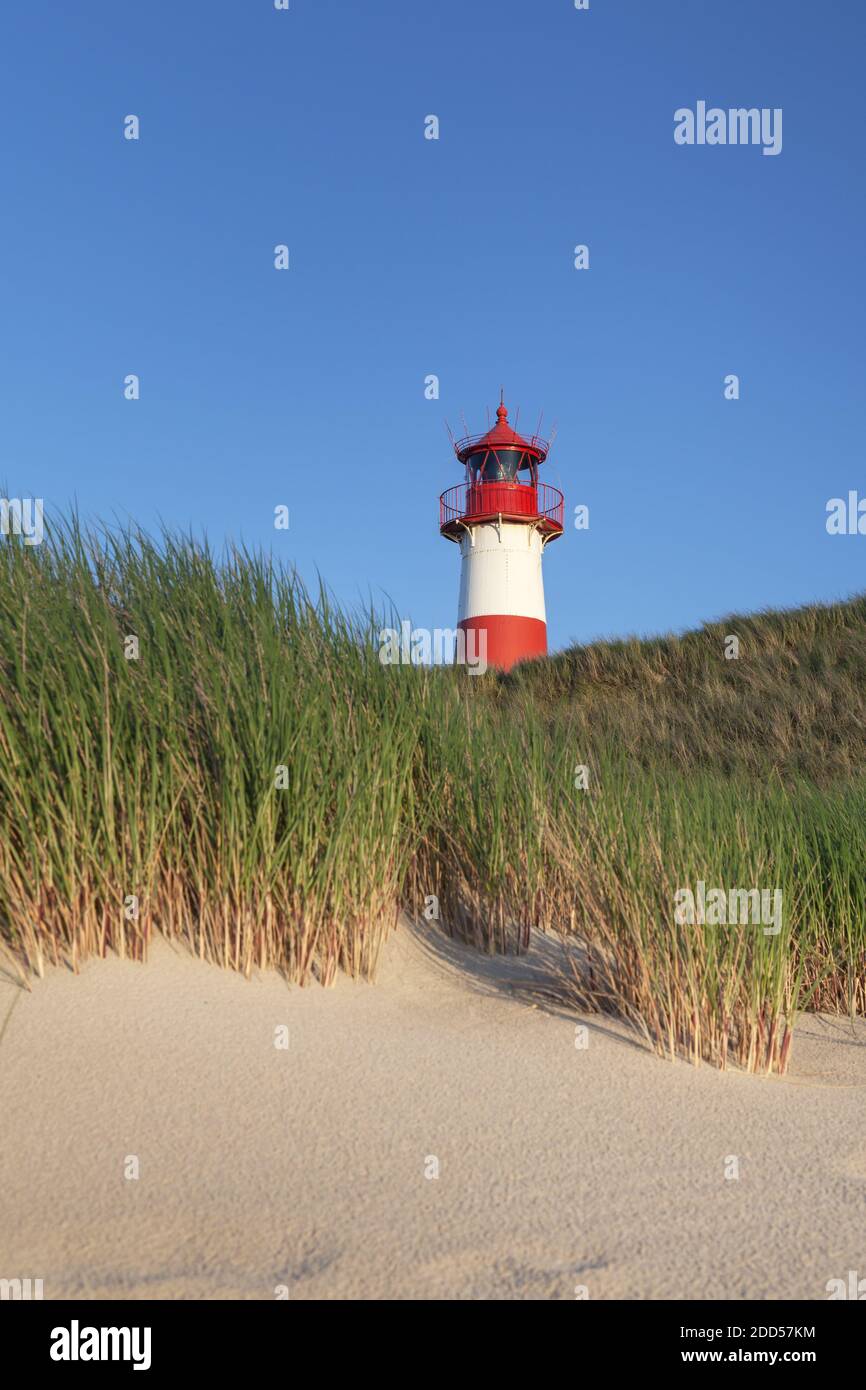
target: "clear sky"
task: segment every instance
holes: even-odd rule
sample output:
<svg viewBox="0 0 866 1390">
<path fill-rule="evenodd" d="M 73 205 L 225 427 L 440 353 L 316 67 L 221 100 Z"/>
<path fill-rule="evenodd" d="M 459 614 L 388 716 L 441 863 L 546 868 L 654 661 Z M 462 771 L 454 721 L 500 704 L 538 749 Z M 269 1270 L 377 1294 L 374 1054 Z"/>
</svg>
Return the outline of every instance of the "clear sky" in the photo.
<svg viewBox="0 0 866 1390">
<path fill-rule="evenodd" d="M 866 487 L 864 439 L 864 193 L 866 5 L 857 0 L 595 0 L 582 12 L 569 0 L 292 0 L 286 13 L 267 0 L 150 0 L 140 3 L 9 0 L 2 25 L 2 369 L 0 373 L 0 479 L 12 496 L 43 496 L 48 513 L 76 498 L 83 514 L 173 525 L 271 547 L 310 579 L 319 571 L 342 601 L 386 595 L 420 626 L 455 625 L 459 552 L 438 535 L 438 493 L 461 478 L 444 427 L 483 429 L 503 383 L 513 422 L 558 428 L 546 478 L 591 511 L 589 531 L 569 530 L 544 557 L 551 646 L 599 636 L 676 630 L 734 611 L 836 598 L 866 588 L 866 536 L 828 536 L 826 501 Z M 783 151 L 774 157 L 753 146 L 677 146 L 673 112 L 703 100 L 711 107 L 783 108 Z M 290 530 L 273 530 L 275 505 L 290 507 Z M 124 377 L 140 375 L 140 400 L 124 400 Z M 574 245 L 589 245 L 590 269 L 574 270 Z M 274 270 L 275 245 L 289 246 L 290 270 Z M 740 400 L 724 399 L 726 375 L 740 376 Z M 140 140 L 124 139 L 124 117 L 140 117 Z M 439 117 L 439 140 L 424 139 L 425 116 Z M 439 376 L 440 399 L 424 399 L 427 375 Z"/>
</svg>

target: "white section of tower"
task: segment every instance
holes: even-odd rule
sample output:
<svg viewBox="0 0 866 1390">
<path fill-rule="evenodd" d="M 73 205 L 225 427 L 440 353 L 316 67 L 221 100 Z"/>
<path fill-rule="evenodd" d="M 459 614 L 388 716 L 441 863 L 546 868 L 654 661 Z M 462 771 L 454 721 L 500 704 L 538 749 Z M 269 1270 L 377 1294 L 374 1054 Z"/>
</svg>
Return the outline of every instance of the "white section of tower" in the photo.
<svg viewBox="0 0 866 1390">
<path fill-rule="evenodd" d="M 542 574 L 543 541 L 540 532 L 533 525 L 503 521 L 498 525 L 494 522 L 478 524 L 463 532 L 460 539 L 461 569 L 458 621 L 493 615 L 510 615 L 546 621 Z"/>
</svg>

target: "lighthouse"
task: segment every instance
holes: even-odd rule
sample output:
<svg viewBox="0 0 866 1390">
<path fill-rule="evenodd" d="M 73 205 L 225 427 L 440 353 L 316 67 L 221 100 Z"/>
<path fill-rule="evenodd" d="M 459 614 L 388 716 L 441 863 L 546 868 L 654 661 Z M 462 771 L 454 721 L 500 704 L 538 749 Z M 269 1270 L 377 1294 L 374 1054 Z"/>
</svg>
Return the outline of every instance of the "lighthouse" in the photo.
<svg viewBox="0 0 866 1390">
<path fill-rule="evenodd" d="M 526 440 L 510 426 L 502 394 L 495 424 L 486 434 L 466 437 L 454 442 L 455 455 L 465 469 L 465 481 L 440 496 L 440 534 L 459 545 L 461 558 L 458 627 L 466 632 L 466 647 L 473 641 L 475 653 L 486 651 L 486 664 L 506 671 L 519 661 L 547 654 L 546 620 L 541 563 L 545 546 L 563 534 L 564 497 L 560 491 L 538 480 L 538 469 L 547 457 L 550 445 L 537 434 Z"/>
</svg>

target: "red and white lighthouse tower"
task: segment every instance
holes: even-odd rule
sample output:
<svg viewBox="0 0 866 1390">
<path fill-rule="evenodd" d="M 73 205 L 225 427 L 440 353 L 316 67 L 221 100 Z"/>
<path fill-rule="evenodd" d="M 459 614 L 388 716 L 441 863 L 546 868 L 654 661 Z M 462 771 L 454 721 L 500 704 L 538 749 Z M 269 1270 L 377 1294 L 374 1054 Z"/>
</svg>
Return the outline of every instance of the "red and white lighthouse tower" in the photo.
<svg viewBox="0 0 866 1390">
<path fill-rule="evenodd" d="M 547 457 L 549 444 L 537 435 L 525 440 L 508 424 L 507 411 L 501 396 L 496 425 L 484 435 L 466 437 L 454 443 L 455 454 L 467 471 L 465 483 L 449 489 L 440 497 L 440 532 L 460 546 L 461 564 L 458 628 L 486 633 L 486 664 L 507 670 L 519 661 L 547 653 L 546 621 L 542 574 L 542 556 L 546 544 L 563 534 L 564 497 L 557 489 L 538 481 L 538 469 Z M 474 650 L 484 652 L 476 636 Z"/>
</svg>

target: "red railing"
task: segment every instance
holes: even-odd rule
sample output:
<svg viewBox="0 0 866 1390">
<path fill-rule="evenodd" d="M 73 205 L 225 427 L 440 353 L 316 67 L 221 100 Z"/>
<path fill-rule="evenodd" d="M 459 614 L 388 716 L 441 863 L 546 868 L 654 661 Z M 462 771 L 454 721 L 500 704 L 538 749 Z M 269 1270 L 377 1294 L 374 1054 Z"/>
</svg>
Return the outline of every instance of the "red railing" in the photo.
<svg viewBox="0 0 866 1390">
<path fill-rule="evenodd" d="M 562 530 L 564 515 L 564 496 L 559 490 L 545 483 L 527 484 L 504 482 L 487 482 L 456 485 L 440 496 L 440 529 L 460 523 L 466 524 L 500 516 L 504 518 L 534 518 L 542 522 L 547 530 Z"/>
</svg>

